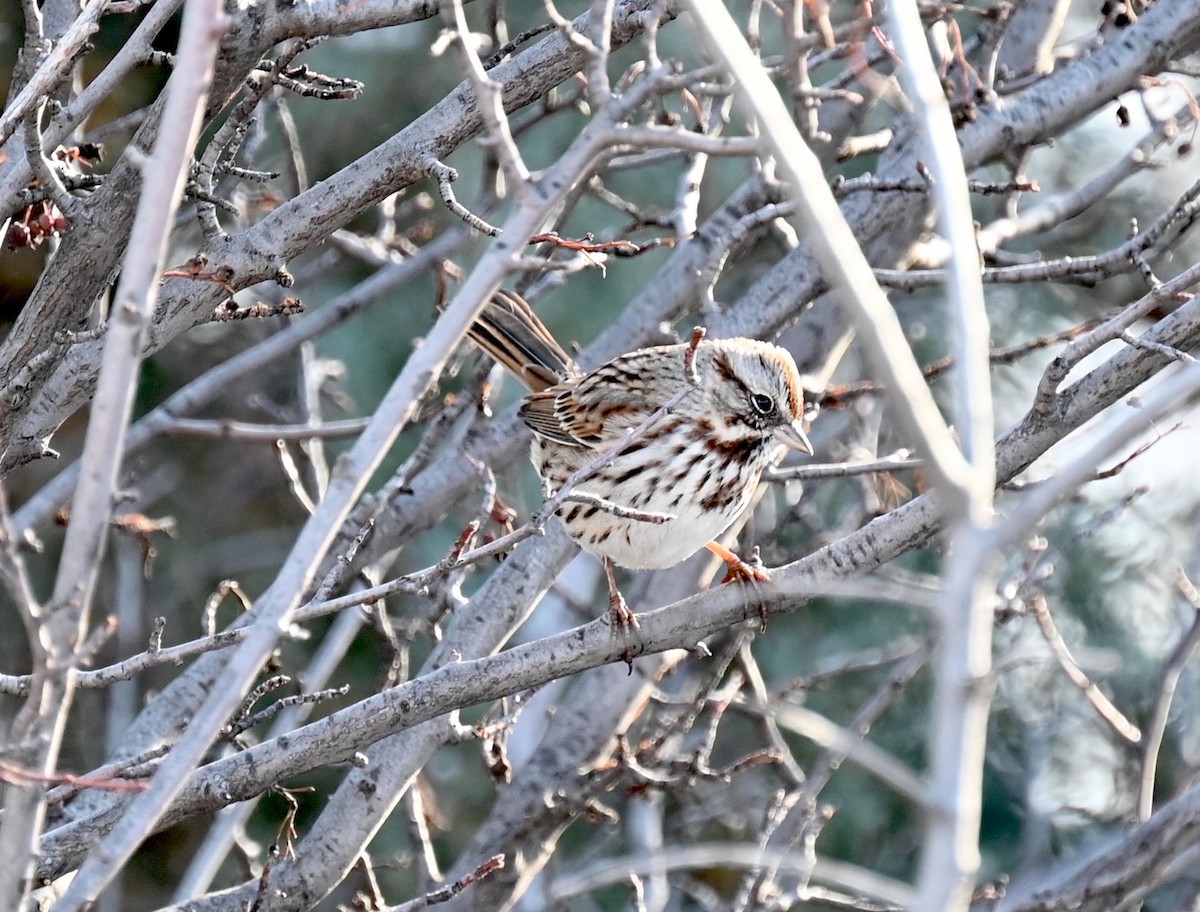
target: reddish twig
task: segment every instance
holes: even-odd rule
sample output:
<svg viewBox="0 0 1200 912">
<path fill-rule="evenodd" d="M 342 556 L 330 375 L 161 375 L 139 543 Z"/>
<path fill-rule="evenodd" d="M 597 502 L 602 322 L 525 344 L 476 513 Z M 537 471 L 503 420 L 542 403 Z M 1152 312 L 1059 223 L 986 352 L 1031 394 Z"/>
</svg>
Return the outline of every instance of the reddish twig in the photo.
<svg viewBox="0 0 1200 912">
<path fill-rule="evenodd" d="M 18 765 L 0 761 L 0 780 L 15 786 L 26 786 L 36 784 L 66 786 L 76 789 L 94 788 L 108 791 L 127 792 L 144 791 L 149 785 L 148 781 L 132 780 L 117 778 L 94 778 L 63 773 L 52 775 L 46 775 Z"/>
<path fill-rule="evenodd" d="M 544 243 L 583 253 L 608 253 L 620 257 L 634 257 L 661 247 L 674 247 L 680 238 L 656 238 L 641 244 L 626 239 L 603 242 L 596 241 L 590 233 L 577 240 L 564 239 L 554 232 L 547 232 L 530 238 L 529 244 L 539 244 Z"/>
</svg>

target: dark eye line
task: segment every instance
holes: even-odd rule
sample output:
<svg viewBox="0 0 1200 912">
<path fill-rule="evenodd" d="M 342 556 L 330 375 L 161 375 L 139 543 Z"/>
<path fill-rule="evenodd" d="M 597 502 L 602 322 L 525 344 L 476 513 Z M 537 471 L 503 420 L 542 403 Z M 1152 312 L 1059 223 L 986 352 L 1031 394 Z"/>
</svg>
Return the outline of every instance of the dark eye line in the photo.
<svg viewBox="0 0 1200 912">
<path fill-rule="evenodd" d="M 765 427 L 765 423 L 771 419 L 781 417 L 779 407 L 774 398 L 764 393 L 755 393 L 733 370 L 726 358 L 718 357 L 715 362 L 719 372 L 724 380 L 740 386 L 744 393 L 751 410 L 751 416 L 739 416 L 733 420 L 757 428 Z"/>
<path fill-rule="evenodd" d="M 723 380 L 736 385 L 741 388 L 751 405 L 757 410 L 755 401 L 758 397 L 769 398 L 763 394 L 754 392 L 734 371 L 731 365 L 725 357 L 719 356 L 714 362 Z"/>
</svg>

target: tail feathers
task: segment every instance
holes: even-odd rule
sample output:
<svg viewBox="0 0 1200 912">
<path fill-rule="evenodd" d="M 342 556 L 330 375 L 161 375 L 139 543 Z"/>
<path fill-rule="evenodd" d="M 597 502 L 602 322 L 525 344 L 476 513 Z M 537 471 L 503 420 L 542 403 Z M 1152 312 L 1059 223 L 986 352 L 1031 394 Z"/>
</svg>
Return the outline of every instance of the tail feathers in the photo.
<svg viewBox="0 0 1200 912">
<path fill-rule="evenodd" d="M 556 384 L 578 372 L 573 361 L 552 336 L 525 300 L 513 292 L 499 289 L 469 330 L 471 339 L 534 391 L 538 392 Z"/>
</svg>

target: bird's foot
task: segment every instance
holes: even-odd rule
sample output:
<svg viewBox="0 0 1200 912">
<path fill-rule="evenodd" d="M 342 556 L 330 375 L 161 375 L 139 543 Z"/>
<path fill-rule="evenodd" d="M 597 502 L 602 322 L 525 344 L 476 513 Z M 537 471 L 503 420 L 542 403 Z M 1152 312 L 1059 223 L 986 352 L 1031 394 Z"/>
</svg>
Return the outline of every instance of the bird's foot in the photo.
<svg viewBox="0 0 1200 912">
<path fill-rule="evenodd" d="M 614 588 L 610 593 L 610 608 L 609 615 L 613 627 L 624 630 L 636 629 L 640 626 L 636 615 L 629 606 L 622 594 Z"/>
<path fill-rule="evenodd" d="M 761 563 L 756 546 L 749 563 L 714 541 L 710 541 L 705 547 L 726 563 L 727 571 L 721 581 L 721 585 L 732 582 L 755 584 L 771 582 L 771 577 Z M 768 614 L 765 602 L 759 597 L 758 604 L 758 612 L 760 619 L 760 630 L 765 631 Z"/>
<path fill-rule="evenodd" d="M 720 584 L 725 584 L 733 581 L 744 582 L 770 582 L 771 578 L 768 572 L 763 568 L 755 550 L 752 560 L 747 562 L 734 553 L 715 542 L 709 542 L 706 547 L 725 562 L 727 571 Z"/>
<path fill-rule="evenodd" d="M 611 559 L 603 558 L 603 564 L 609 589 L 610 601 L 609 617 L 612 628 L 616 631 L 621 631 L 628 639 L 628 631 L 639 628 L 639 623 L 635 614 L 631 609 L 617 586 L 615 575 L 615 569 Z M 633 652 L 627 645 L 621 656 L 628 667 L 629 675 L 633 670 Z"/>
</svg>

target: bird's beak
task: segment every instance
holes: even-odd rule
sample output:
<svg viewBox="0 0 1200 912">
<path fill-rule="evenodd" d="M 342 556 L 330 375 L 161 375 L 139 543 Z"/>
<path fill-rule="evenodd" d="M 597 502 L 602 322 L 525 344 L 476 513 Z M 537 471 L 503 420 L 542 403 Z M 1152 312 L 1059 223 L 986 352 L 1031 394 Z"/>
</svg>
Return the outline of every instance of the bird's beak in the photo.
<svg viewBox="0 0 1200 912">
<path fill-rule="evenodd" d="M 781 425 L 774 429 L 775 436 L 789 448 L 810 455 L 814 454 L 812 445 L 801 427 L 800 420 L 792 423 Z"/>
</svg>

